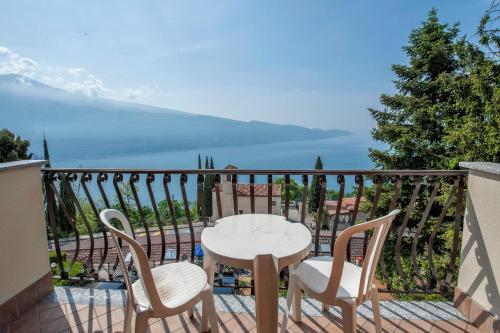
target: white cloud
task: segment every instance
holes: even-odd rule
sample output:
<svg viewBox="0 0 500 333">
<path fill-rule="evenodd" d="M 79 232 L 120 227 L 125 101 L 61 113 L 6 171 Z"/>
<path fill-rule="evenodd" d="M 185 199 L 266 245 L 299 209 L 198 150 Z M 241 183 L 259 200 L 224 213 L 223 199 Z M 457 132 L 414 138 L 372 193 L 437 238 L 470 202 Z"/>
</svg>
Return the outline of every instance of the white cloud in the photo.
<svg viewBox="0 0 500 333">
<path fill-rule="evenodd" d="M 105 86 L 102 80 L 82 67 L 73 67 L 55 66 L 40 64 L 29 58 L 21 56 L 13 52 L 6 47 L 0 46 L 0 75 L 11 74 L 17 74 L 27 76 L 51 86 L 73 92 L 79 93 L 91 97 L 96 97 L 98 96 L 124 100 L 144 101 L 144 98 L 149 97 L 157 90 L 146 86 L 121 90 L 112 89 Z"/>
<path fill-rule="evenodd" d="M 19 55 L 9 50 L 8 48 L 0 46 L 0 75 L 7 74 L 17 74 L 24 75 L 32 73 L 38 66 L 37 62 L 29 58 L 19 56 Z"/>
</svg>

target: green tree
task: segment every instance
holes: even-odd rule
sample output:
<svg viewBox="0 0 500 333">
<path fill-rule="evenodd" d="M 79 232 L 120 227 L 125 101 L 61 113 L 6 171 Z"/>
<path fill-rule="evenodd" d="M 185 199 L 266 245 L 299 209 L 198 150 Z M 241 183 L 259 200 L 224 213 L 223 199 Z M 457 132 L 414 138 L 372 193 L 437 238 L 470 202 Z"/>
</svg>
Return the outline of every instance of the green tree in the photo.
<svg viewBox="0 0 500 333">
<path fill-rule="evenodd" d="M 369 109 L 376 122 L 376 127 L 372 132 L 374 139 L 383 142 L 387 148 L 383 150 L 370 149 L 370 156 L 376 166 L 386 169 L 457 169 L 459 161 L 472 160 L 500 161 L 500 103 L 498 62 L 490 57 L 459 34 L 458 23 L 450 26 L 439 21 L 437 11 L 433 8 L 421 26 L 410 33 L 408 45 L 402 48 L 408 58 L 408 65 L 393 65 L 392 69 L 396 76 L 394 83 L 398 93 L 393 95 L 383 94 L 380 99 L 384 109 Z M 453 214 L 455 207 L 450 207 L 433 247 L 435 254 L 433 260 L 439 275 L 444 276 L 451 251 L 451 240 L 453 236 Z M 395 226 L 388 238 L 384 256 L 390 280 L 394 288 L 403 288 L 403 280 L 395 266 L 393 251 L 396 237 L 395 233 L 402 221 L 401 215 L 395 222 Z M 428 220 L 421 234 L 421 239 L 428 239 L 434 224 L 450 191 L 450 186 L 441 178 L 441 190 L 436 202 L 431 208 Z M 423 184 L 415 207 L 408 222 L 408 229 L 414 229 L 421 217 L 431 189 L 429 184 Z M 411 237 L 402 239 L 401 252 L 401 263 L 411 288 L 416 286 L 411 278 L 413 270 L 411 259 Z M 394 188 L 393 184 L 385 183 L 376 213 L 377 217 L 387 212 Z M 429 278 L 428 259 L 425 255 L 428 244 L 423 242 L 419 246 L 417 260 L 424 278 Z M 407 207 L 413 187 L 406 178 L 402 184 L 399 207 Z M 370 211 L 374 193 L 373 187 L 366 187 L 363 210 Z"/>
<path fill-rule="evenodd" d="M 10 162 L 20 160 L 27 160 L 31 159 L 32 155 L 28 150 L 30 143 L 28 140 L 24 140 L 18 135 L 6 129 L 0 129 L 0 163 L 5 162 Z"/>
<path fill-rule="evenodd" d="M 300 199 L 302 195 L 303 187 L 298 184 L 293 178 L 290 178 L 290 200 L 295 200 Z M 281 199 L 284 201 L 286 197 L 285 182 L 285 178 L 283 177 L 279 177 L 274 180 L 274 184 L 278 184 L 281 185 Z"/>
<path fill-rule="evenodd" d="M 370 157 L 378 167 L 390 169 L 457 169 L 459 160 L 477 160 L 500 161 L 500 110 L 499 73 L 498 62 L 489 58 L 478 48 L 459 36 L 458 23 L 451 26 L 439 22 L 437 12 L 434 8 L 420 27 L 412 31 L 409 37 L 409 44 L 402 49 L 408 57 L 408 65 L 392 64 L 392 69 L 396 76 L 395 85 L 398 91 L 395 95 L 382 94 L 380 100 L 384 110 L 368 109 L 378 125 L 372 132 L 374 139 L 387 145 L 385 150 L 370 149 Z"/>
<path fill-rule="evenodd" d="M 320 196 L 321 190 L 321 177 L 316 175 L 314 175 L 312 180 L 310 192 L 310 196 L 308 208 L 309 213 L 312 214 L 317 213 L 317 211 L 319 207 Z M 318 156 L 315 163 L 314 169 L 317 170 L 321 170 L 323 169 L 323 165 L 320 156 Z"/>
<path fill-rule="evenodd" d="M 500 30 L 498 27 L 497 22 L 500 18 L 500 1 L 494 0 L 492 3 L 490 8 L 486 11 L 481 20 L 478 28 L 477 32 L 480 38 L 480 43 L 488 48 L 495 57 L 500 57 L 500 38 L 499 34 Z"/>
<path fill-rule="evenodd" d="M 159 212 L 162 219 L 162 220 L 167 221 L 167 225 L 172 223 L 172 219 L 168 205 L 168 201 L 164 200 L 160 202 L 159 201 L 158 208 Z M 181 203 L 175 200 L 172 202 L 175 215 L 177 219 L 184 217 L 184 209 Z"/>
</svg>

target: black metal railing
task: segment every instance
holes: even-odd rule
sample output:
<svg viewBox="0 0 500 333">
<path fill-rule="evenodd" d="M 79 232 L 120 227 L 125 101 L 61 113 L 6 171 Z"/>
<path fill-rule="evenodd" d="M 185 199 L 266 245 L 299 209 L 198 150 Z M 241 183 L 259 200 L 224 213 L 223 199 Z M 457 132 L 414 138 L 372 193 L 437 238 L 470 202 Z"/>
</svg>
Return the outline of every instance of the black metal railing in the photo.
<svg viewBox="0 0 500 333">
<path fill-rule="evenodd" d="M 45 191 L 50 241 L 49 247 L 54 251 L 59 274 L 58 278 L 69 279 L 72 267 L 78 262 L 83 267 L 78 278 L 97 279 L 100 271 L 106 271 L 111 279 L 121 276 L 116 253 L 108 239 L 109 235 L 99 222 L 98 214 L 101 209 L 114 207 L 121 210 L 132 222 L 136 238 L 143 245 L 152 266 L 180 260 L 198 261 L 196 249 L 203 228 L 211 226 L 217 217 L 228 215 L 226 207 L 231 206 L 230 214 L 239 214 L 242 200 L 238 194 L 239 187 L 243 181 L 250 190 L 246 193 L 250 213 L 272 213 L 277 201 L 282 201 L 280 213 L 292 222 L 303 223 L 310 227 L 313 238 L 312 257 L 332 253 L 337 234 L 344 227 L 380 216 L 395 208 L 401 208 L 402 212 L 393 226 L 380 261 L 381 291 L 397 293 L 451 293 L 455 284 L 463 209 L 463 200 L 467 172 L 457 170 L 197 170 L 46 168 L 42 170 Z M 354 262 L 364 256 L 370 235 L 366 234 L 354 237 L 348 247 L 348 258 Z M 311 193 L 312 177 L 319 177 L 319 208 L 310 215 L 307 208 Z M 232 196 L 221 195 L 224 181 L 232 189 Z M 298 183 L 300 192 L 291 197 L 291 184 Z M 283 188 L 272 187 L 278 176 L 282 179 Z M 207 207 L 207 195 L 211 197 L 213 207 Z M 343 204 L 348 201 L 350 205 L 347 213 Z M 334 206 L 330 205 L 329 197 L 335 199 Z M 275 200 L 277 190 L 282 194 Z M 123 249 L 127 253 L 127 245 L 123 243 Z M 262 191 L 256 193 L 258 185 Z"/>
</svg>

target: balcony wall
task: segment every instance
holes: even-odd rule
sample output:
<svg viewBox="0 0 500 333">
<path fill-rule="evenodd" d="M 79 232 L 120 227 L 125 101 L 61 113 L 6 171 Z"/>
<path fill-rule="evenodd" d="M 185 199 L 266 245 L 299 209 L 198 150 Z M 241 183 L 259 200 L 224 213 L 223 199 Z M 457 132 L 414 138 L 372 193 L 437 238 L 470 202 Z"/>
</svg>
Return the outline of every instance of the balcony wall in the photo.
<svg viewBox="0 0 500 333">
<path fill-rule="evenodd" d="M 44 217 L 42 183 L 40 177 L 40 169 L 41 161 L 21 161 L 0 164 L 0 268 L 0 327 L 7 322 L 16 318 L 37 302 L 39 298 L 44 296 L 52 290 L 52 284 L 47 247 L 47 237 Z"/>
<path fill-rule="evenodd" d="M 500 244 L 499 240 L 500 230 L 500 164 L 490 163 L 462 163 L 461 166 L 469 168 L 467 201 L 463 231 L 461 258 L 457 292 L 455 296 L 455 301 L 465 316 L 479 327 L 483 327 L 485 332 L 497 332 L 500 328 Z M 497 330 L 492 329 L 495 325 Z"/>
</svg>

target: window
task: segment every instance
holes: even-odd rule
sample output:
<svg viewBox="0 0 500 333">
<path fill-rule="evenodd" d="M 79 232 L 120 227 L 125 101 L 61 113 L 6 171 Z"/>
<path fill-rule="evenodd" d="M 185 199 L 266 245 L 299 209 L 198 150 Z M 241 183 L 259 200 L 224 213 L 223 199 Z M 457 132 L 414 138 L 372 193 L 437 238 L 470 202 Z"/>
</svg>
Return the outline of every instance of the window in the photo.
<svg viewBox="0 0 500 333">
<path fill-rule="evenodd" d="M 272 201 L 272 206 L 276 206 L 276 201 Z"/>
<path fill-rule="evenodd" d="M 244 211 L 240 209 L 239 212 L 239 214 L 244 214 Z"/>
</svg>

